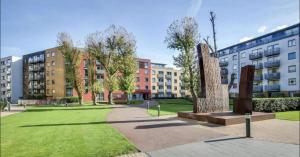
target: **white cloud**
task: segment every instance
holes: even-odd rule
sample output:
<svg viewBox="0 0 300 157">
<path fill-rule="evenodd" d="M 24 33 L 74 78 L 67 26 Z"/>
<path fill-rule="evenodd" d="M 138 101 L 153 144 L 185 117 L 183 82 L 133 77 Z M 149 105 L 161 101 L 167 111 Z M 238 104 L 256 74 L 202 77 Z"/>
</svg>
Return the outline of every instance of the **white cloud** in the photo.
<svg viewBox="0 0 300 157">
<path fill-rule="evenodd" d="M 189 16 L 193 17 L 197 16 L 198 13 L 202 5 L 202 0 L 191 0 L 190 6 L 189 7 L 187 11 L 187 16 Z"/>
<path fill-rule="evenodd" d="M 257 31 L 259 33 L 264 33 L 267 29 L 268 28 L 264 25 L 262 26 L 260 26 Z"/>
<path fill-rule="evenodd" d="M 242 42 L 252 39 L 252 37 L 248 37 L 246 36 L 242 38 L 238 41 L 241 42 Z"/>
<path fill-rule="evenodd" d="M 271 30 L 272 32 L 275 31 L 282 29 L 287 27 L 286 23 L 285 25 L 281 25 L 276 27 Z"/>
</svg>

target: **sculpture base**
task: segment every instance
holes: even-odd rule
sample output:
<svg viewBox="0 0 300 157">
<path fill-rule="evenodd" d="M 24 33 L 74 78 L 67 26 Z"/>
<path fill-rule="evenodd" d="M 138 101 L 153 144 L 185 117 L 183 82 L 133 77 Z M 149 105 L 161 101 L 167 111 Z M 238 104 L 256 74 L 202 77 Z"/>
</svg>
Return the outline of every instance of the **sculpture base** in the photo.
<svg viewBox="0 0 300 157">
<path fill-rule="evenodd" d="M 193 120 L 203 121 L 216 124 L 223 125 L 232 125 L 236 124 L 245 123 L 245 116 L 243 115 L 237 114 L 230 111 L 226 112 L 221 112 L 203 113 L 183 112 L 178 112 L 178 117 L 182 118 L 195 119 Z M 251 121 L 260 121 L 264 120 L 273 119 L 275 118 L 275 113 L 254 112 L 253 112 L 251 116 Z"/>
</svg>

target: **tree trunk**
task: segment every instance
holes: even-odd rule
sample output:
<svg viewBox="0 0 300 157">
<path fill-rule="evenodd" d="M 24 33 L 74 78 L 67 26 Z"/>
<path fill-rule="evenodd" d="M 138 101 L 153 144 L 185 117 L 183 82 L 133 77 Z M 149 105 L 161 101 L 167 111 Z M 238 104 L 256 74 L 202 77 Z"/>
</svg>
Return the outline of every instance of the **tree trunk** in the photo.
<svg viewBox="0 0 300 157">
<path fill-rule="evenodd" d="M 190 83 L 189 82 L 190 87 L 190 91 L 192 95 L 193 105 L 193 111 L 194 113 L 198 113 L 199 111 L 198 103 L 197 102 L 197 98 L 194 88 L 194 81 L 193 83 L 194 79 L 194 76 L 191 64 L 189 67 Z"/>
<path fill-rule="evenodd" d="M 109 91 L 108 100 L 110 105 L 111 104 L 112 105 L 113 104 L 112 95 L 112 91 Z"/>
<path fill-rule="evenodd" d="M 96 98 L 94 90 L 92 90 L 92 97 L 93 105 L 96 105 Z"/>
<path fill-rule="evenodd" d="M 126 92 L 125 95 L 126 93 L 127 100 L 127 104 L 130 104 L 130 94 Z"/>
<path fill-rule="evenodd" d="M 82 105 L 82 98 L 81 94 L 78 94 L 79 104 L 81 107 Z"/>
</svg>

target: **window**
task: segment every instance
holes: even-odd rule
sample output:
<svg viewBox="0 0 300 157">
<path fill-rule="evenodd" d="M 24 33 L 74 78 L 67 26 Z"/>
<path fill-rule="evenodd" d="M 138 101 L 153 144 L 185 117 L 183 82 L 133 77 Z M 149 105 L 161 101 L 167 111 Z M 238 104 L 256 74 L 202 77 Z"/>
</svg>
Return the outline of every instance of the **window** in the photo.
<svg viewBox="0 0 300 157">
<path fill-rule="evenodd" d="M 174 79 L 174 83 L 177 83 L 177 79 Z"/>
<path fill-rule="evenodd" d="M 291 85 L 296 85 L 296 78 L 289 78 L 288 80 L 288 84 Z"/>
<path fill-rule="evenodd" d="M 52 57 L 55 56 L 55 52 L 52 52 L 51 55 Z"/>
<path fill-rule="evenodd" d="M 140 78 L 138 77 L 136 77 L 136 82 L 139 82 L 140 80 Z"/>
<path fill-rule="evenodd" d="M 232 61 L 233 60 L 237 60 L 237 55 L 233 55 Z"/>
<path fill-rule="evenodd" d="M 148 74 L 148 70 L 146 68 L 144 72 L 146 74 Z"/>
<path fill-rule="evenodd" d="M 244 52 L 241 53 L 241 58 L 245 58 L 246 57 L 246 53 Z"/>
<path fill-rule="evenodd" d="M 152 86 L 152 90 L 155 90 L 156 88 L 156 86 Z"/>
<path fill-rule="evenodd" d="M 53 89 L 52 93 L 55 93 L 55 90 Z"/>
<path fill-rule="evenodd" d="M 51 72 L 52 77 L 53 76 L 55 75 L 55 71 L 53 69 Z"/>
<path fill-rule="evenodd" d="M 47 62 L 47 66 L 50 66 L 50 64 L 51 63 Z"/>
<path fill-rule="evenodd" d="M 174 90 L 177 91 L 177 86 L 174 86 Z"/>
<path fill-rule="evenodd" d="M 177 72 L 174 72 L 174 76 L 177 76 Z"/>
<path fill-rule="evenodd" d="M 288 53 L 288 60 L 296 59 L 296 52 L 290 52 L 292 53 Z"/>
<path fill-rule="evenodd" d="M 144 67 L 147 68 L 148 68 L 148 63 L 146 63 L 148 62 L 144 63 Z"/>
<path fill-rule="evenodd" d="M 148 86 L 146 84 L 145 89 L 148 90 Z"/>
<path fill-rule="evenodd" d="M 237 70 L 237 64 L 234 64 L 233 66 L 233 70 Z"/>
<path fill-rule="evenodd" d="M 134 88 L 136 89 L 140 89 L 140 86 L 138 85 Z"/>
<path fill-rule="evenodd" d="M 154 78 L 152 78 L 152 82 L 155 83 L 156 81 L 156 79 Z"/>
<path fill-rule="evenodd" d="M 47 80 L 47 85 L 50 85 L 50 80 Z"/>
<path fill-rule="evenodd" d="M 55 64 L 55 61 L 52 61 L 52 66 L 56 65 Z"/>
<path fill-rule="evenodd" d="M 145 78 L 145 82 L 148 82 L 150 80 L 147 78 Z"/>
<path fill-rule="evenodd" d="M 152 74 L 155 75 L 156 73 L 156 71 L 154 70 L 152 70 Z"/>
<path fill-rule="evenodd" d="M 296 65 L 290 65 L 292 66 L 288 66 L 288 72 L 291 73 L 296 72 Z"/>
<path fill-rule="evenodd" d="M 46 56 L 49 57 L 50 57 L 50 53 L 47 53 Z"/>
<path fill-rule="evenodd" d="M 55 80 L 52 80 L 52 84 L 55 84 Z"/>
<path fill-rule="evenodd" d="M 296 46 L 296 40 L 294 39 L 290 40 L 288 42 L 288 47 L 291 47 Z"/>
</svg>

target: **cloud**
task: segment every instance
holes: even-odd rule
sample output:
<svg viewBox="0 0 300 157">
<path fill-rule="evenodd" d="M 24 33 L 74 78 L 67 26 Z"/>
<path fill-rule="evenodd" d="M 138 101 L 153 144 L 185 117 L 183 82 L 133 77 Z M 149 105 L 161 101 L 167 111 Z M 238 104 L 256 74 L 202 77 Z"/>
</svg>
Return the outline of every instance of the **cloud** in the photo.
<svg viewBox="0 0 300 157">
<path fill-rule="evenodd" d="M 248 37 L 246 36 L 242 38 L 238 41 L 241 42 L 242 42 L 252 39 L 252 37 Z"/>
<path fill-rule="evenodd" d="M 259 33 L 264 33 L 267 29 L 268 28 L 264 25 L 262 26 L 260 26 L 257 31 Z"/>
<path fill-rule="evenodd" d="M 286 24 L 282 25 L 276 27 L 271 30 L 272 32 L 275 31 L 288 27 L 287 26 Z"/>
<path fill-rule="evenodd" d="M 189 7 L 187 11 L 187 16 L 189 16 L 193 17 L 197 16 L 198 13 L 202 5 L 202 0 L 191 0 L 190 6 Z"/>
</svg>

